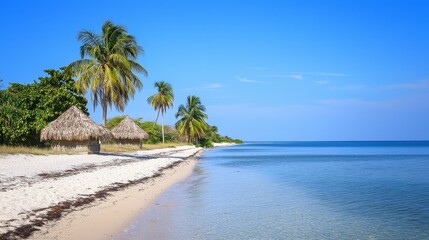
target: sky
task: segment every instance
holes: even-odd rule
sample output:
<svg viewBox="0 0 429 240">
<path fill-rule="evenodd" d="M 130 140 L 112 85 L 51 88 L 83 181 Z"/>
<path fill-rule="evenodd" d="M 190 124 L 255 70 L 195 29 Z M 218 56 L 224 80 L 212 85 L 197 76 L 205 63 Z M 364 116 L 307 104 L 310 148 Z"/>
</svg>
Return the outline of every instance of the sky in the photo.
<svg viewBox="0 0 429 240">
<path fill-rule="evenodd" d="M 154 82 L 165 81 L 172 85 L 175 95 L 174 108 L 167 111 L 165 122 L 173 126 L 176 121 L 174 115 L 179 105 L 184 103 L 189 95 L 199 96 L 207 111 L 209 124 L 217 126 L 221 134 L 249 141 L 258 140 L 324 141 L 349 140 L 429 140 L 429 1 L 408 0 L 404 1 L 372 0 L 351 1 L 347 0 L 293 1 L 188 0 L 166 1 L 162 0 L 142 1 L 37 1 L 3 0 L 0 4 L 0 77 L 5 88 L 11 82 L 26 84 L 46 75 L 43 70 L 60 68 L 80 58 L 77 33 L 84 29 L 99 32 L 106 19 L 125 26 L 146 52 L 137 61 L 149 71 L 149 77 L 140 76 L 144 86 L 122 113 L 112 109 L 107 116 L 125 115 L 150 121 L 155 119 L 156 113 L 147 102 L 148 96 L 155 93 Z M 101 107 L 93 108 L 91 102 L 87 105 L 91 116 L 96 122 L 101 123 Z"/>
</svg>

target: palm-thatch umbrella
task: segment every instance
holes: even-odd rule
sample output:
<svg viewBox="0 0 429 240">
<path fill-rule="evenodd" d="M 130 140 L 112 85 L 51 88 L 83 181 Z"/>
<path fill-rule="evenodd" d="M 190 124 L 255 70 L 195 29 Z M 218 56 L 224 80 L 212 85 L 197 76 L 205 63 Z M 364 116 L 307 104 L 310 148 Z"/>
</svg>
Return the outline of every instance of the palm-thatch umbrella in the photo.
<svg viewBox="0 0 429 240">
<path fill-rule="evenodd" d="M 144 140 L 149 138 L 149 136 L 147 132 L 146 132 L 135 123 L 132 119 L 127 116 L 116 126 L 111 130 L 111 131 L 114 136 L 116 142 L 120 144 L 128 144 L 137 145 L 141 148 L 141 140 Z"/>
<path fill-rule="evenodd" d="M 108 129 L 97 124 L 79 109 L 75 106 L 72 106 L 55 120 L 48 124 L 41 132 L 41 140 L 52 140 L 52 148 L 69 149 L 83 151 L 88 151 L 88 153 L 100 153 L 100 148 L 99 139 L 106 141 L 114 137 Z"/>
</svg>

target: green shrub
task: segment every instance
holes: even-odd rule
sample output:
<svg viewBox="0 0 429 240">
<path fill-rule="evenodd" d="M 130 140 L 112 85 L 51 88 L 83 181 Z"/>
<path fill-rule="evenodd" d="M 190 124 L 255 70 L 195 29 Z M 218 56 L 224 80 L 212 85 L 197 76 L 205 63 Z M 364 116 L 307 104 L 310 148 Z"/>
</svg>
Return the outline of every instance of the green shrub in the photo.
<svg viewBox="0 0 429 240">
<path fill-rule="evenodd" d="M 200 138 L 197 142 L 196 146 L 199 147 L 207 148 L 211 148 L 213 147 L 213 143 L 212 142 L 209 138 Z"/>
<path fill-rule="evenodd" d="M 59 70 L 44 70 L 50 76 L 44 77 L 40 77 L 39 81 L 35 81 L 30 84 L 23 84 L 11 83 L 8 88 L 0 91 L 0 145 L 9 145 L 40 146 L 44 145 L 50 142 L 40 143 L 40 131 L 50 122 L 54 120 L 69 108 L 74 105 L 87 114 L 86 105 L 87 101 L 83 95 L 76 90 L 75 83 L 70 74 L 65 72 L 63 68 Z"/>
</svg>

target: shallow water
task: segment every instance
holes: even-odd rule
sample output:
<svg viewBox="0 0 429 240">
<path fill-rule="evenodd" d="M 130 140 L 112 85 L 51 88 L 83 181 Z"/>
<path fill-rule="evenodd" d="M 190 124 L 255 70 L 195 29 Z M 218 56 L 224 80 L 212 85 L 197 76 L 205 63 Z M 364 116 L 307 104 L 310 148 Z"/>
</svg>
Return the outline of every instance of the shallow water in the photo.
<svg viewBox="0 0 429 240">
<path fill-rule="evenodd" d="M 115 239 L 429 239 L 429 142 L 251 142 L 241 145 L 215 149 L 207 151 L 191 177 L 177 184 L 162 195 L 151 209 L 143 213 Z"/>
</svg>

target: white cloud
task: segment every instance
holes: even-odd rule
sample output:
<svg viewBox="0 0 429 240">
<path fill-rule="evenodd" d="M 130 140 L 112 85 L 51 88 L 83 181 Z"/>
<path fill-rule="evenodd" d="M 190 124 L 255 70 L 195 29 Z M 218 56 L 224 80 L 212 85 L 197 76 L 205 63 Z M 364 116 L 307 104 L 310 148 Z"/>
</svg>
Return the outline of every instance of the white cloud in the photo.
<svg viewBox="0 0 429 240">
<path fill-rule="evenodd" d="M 211 89 L 223 88 L 224 86 L 224 85 L 216 83 L 212 84 L 209 85 L 205 87 Z"/>
<path fill-rule="evenodd" d="M 305 77 L 306 76 L 318 76 L 325 77 L 329 76 L 336 77 L 343 77 L 350 76 L 347 74 L 339 73 L 321 72 L 290 72 L 286 74 L 269 75 L 266 77 L 279 78 L 290 78 L 299 80 L 303 80 Z"/>
<path fill-rule="evenodd" d="M 236 77 L 238 81 L 248 83 L 264 83 L 263 81 L 251 80 L 246 78 L 242 78 L 238 76 Z"/>
<path fill-rule="evenodd" d="M 284 74 L 282 75 L 270 75 L 267 77 L 280 78 L 294 78 L 292 79 L 302 80 L 304 78 L 303 74 Z"/>
<path fill-rule="evenodd" d="M 292 72 L 289 74 L 299 74 L 303 75 L 320 76 L 328 76 L 341 77 L 345 77 L 350 76 L 350 75 L 342 73 L 323 72 Z"/>
<path fill-rule="evenodd" d="M 350 75 L 341 73 L 336 73 L 320 72 L 308 72 L 306 73 L 301 73 L 304 74 L 308 75 L 323 76 L 331 76 L 342 77 L 346 77 Z"/>
</svg>

